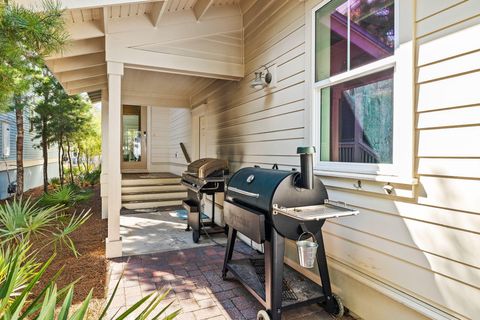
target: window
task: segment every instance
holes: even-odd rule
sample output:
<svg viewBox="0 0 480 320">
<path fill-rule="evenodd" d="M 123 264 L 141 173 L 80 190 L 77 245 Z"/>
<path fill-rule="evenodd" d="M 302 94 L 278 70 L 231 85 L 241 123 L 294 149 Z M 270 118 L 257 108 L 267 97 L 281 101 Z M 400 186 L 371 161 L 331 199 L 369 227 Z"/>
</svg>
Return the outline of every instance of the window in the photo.
<svg viewBox="0 0 480 320">
<path fill-rule="evenodd" d="M 314 33 L 312 46 L 313 54 L 313 81 L 315 113 L 314 139 L 319 149 L 317 169 L 334 170 L 378 174 L 385 169 L 393 166 L 401 159 L 397 156 L 396 147 L 402 139 L 398 133 L 399 122 L 409 118 L 399 114 L 400 110 L 398 91 L 401 86 L 396 83 L 404 76 L 399 71 L 399 33 L 405 33 L 409 28 L 399 29 L 400 16 L 399 11 L 400 0 L 333 0 L 323 2 L 313 10 L 312 29 Z M 411 113 L 413 99 L 401 102 L 405 107 L 404 113 Z M 407 81 L 412 86 L 413 77 Z M 413 54 L 410 54 L 409 60 L 413 60 Z M 412 128 L 410 123 L 405 129 Z"/>
</svg>

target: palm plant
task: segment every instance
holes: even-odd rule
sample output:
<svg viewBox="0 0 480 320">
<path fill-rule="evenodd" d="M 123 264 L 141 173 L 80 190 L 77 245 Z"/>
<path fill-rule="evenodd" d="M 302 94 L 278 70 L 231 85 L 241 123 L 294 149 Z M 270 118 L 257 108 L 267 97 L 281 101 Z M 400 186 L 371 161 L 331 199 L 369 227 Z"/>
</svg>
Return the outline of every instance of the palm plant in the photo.
<svg viewBox="0 0 480 320">
<path fill-rule="evenodd" d="M 41 264 L 36 261 L 35 252 L 31 250 L 31 239 L 33 234 L 41 234 L 51 239 L 50 243 L 62 243 L 67 245 L 74 253 L 78 254 L 72 240 L 69 235 L 84 223 L 90 216 L 89 212 L 67 217 L 67 222 L 62 222 L 66 217 L 62 210 L 63 206 L 40 207 L 29 199 L 25 200 L 19 198 L 0 206 L 0 319 L 11 320 L 28 319 L 32 317 L 38 320 L 80 320 L 87 319 L 89 305 L 92 298 L 92 291 L 75 311 L 71 311 L 73 300 L 74 283 L 62 289 L 57 289 L 56 280 L 60 274 L 61 270 L 57 272 L 41 290 L 36 297 L 32 299 L 32 290 L 38 287 L 42 277 L 54 258 L 55 254 L 46 262 Z M 168 290 L 162 293 L 156 292 L 143 298 L 121 314 L 115 314 L 111 319 L 124 319 L 136 312 L 139 314 L 136 319 L 142 320 L 149 319 L 173 319 L 181 310 L 166 314 L 170 304 L 158 311 L 158 306 L 168 294 Z M 102 320 L 106 319 L 107 314 L 119 285 L 119 279 L 111 297 L 106 304 L 98 319 Z"/>
<path fill-rule="evenodd" d="M 55 245 L 58 243 L 63 244 L 70 248 L 76 255 L 78 253 L 75 248 L 74 244 L 69 235 L 84 223 L 90 216 L 90 211 L 83 211 L 79 214 L 75 214 L 68 216 L 65 215 L 62 205 L 57 205 L 46 207 L 42 207 L 38 206 L 38 202 L 33 202 L 29 199 L 25 200 L 22 198 L 7 201 L 4 205 L 0 205 L 0 244 L 5 245 L 10 245 L 11 241 L 17 244 L 27 243 L 33 234 L 48 234 L 51 240 L 47 245 Z"/>
<path fill-rule="evenodd" d="M 95 170 L 85 173 L 84 178 L 83 176 L 84 181 L 93 186 L 99 183 L 100 182 L 101 170 L 100 168 L 96 168 Z"/>
<path fill-rule="evenodd" d="M 71 311 L 73 299 L 74 283 L 62 289 L 57 289 L 56 280 L 60 272 L 52 278 L 34 299 L 29 300 L 32 290 L 38 285 L 41 278 L 52 261 L 53 257 L 43 264 L 37 264 L 33 258 L 26 255 L 25 245 L 4 251 L 0 263 L 0 319 L 11 320 L 27 319 L 34 316 L 38 320 L 80 320 L 87 319 L 89 304 L 92 297 L 92 291 L 75 311 Z M 172 302 L 159 310 L 157 308 L 168 294 L 169 290 L 162 292 L 155 292 L 141 299 L 121 314 L 115 314 L 110 318 L 120 320 L 126 318 L 139 311 L 138 320 L 155 319 L 162 317 L 167 320 L 173 319 L 179 314 L 180 310 L 167 314 L 167 310 L 171 306 Z M 116 285 L 112 294 L 97 320 L 104 320 L 119 286 L 120 279 Z"/>
<path fill-rule="evenodd" d="M 61 186 L 55 190 L 49 193 L 46 193 L 40 198 L 39 203 L 42 207 L 62 206 L 65 208 L 69 208 L 73 206 L 77 203 L 90 199 L 93 194 L 92 190 L 85 189 L 81 189 L 77 186 L 72 184 L 68 184 L 70 185 Z"/>
</svg>

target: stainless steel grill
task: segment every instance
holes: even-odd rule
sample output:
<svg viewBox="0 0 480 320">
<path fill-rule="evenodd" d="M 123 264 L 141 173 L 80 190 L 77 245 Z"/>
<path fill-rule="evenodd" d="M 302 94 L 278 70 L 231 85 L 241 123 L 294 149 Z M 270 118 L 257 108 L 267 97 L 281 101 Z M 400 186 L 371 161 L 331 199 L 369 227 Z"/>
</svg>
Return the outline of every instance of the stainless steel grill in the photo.
<svg viewBox="0 0 480 320">
<path fill-rule="evenodd" d="M 224 192 L 225 178 L 229 171 L 227 161 L 219 159 L 207 158 L 203 158 L 188 164 L 187 171 L 182 174 L 181 183 L 188 188 L 187 194 L 188 198 L 183 201 L 183 206 L 188 212 L 188 222 L 187 231 L 192 230 L 192 237 L 194 242 L 198 243 L 201 235 L 207 232 L 211 234 L 220 232 L 224 232 L 224 228 L 215 224 L 215 194 L 219 192 Z M 201 204 L 204 199 L 204 195 L 211 195 L 213 204 L 210 221 L 206 221 L 202 220 Z"/>
</svg>

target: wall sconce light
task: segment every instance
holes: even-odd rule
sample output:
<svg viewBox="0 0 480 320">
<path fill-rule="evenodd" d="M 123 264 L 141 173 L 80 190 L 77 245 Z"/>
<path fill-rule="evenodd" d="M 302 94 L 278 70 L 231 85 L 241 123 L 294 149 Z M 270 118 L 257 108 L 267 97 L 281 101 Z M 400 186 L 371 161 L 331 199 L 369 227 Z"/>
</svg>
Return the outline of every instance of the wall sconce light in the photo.
<svg viewBox="0 0 480 320">
<path fill-rule="evenodd" d="M 268 68 L 269 67 L 263 66 L 265 69 L 265 73 L 264 75 L 264 71 L 258 71 L 254 72 L 255 76 L 254 80 L 251 81 L 250 86 L 251 87 L 255 89 L 262 89 L 268 86 L 272 83 L 273 77 L 272 72 L 271 74 Z"/>
</svg>

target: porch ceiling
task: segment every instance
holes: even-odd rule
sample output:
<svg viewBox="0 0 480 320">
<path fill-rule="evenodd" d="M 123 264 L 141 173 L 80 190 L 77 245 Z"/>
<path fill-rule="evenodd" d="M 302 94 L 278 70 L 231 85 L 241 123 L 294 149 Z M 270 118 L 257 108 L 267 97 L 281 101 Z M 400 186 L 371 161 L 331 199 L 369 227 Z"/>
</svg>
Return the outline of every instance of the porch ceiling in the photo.
<svg viewBox="0 0 480 320">
<path fill-rule="evenodd" d="M 122 100 L 124 104 L 143 105 L 166 107 L 190 107 L 191 103 L 191 97 L 201 90 L 208 86 L 216 80 L 211 78 L 199 77 L 159 72 L 126 68 L 124 74 L 122 84 Z"/>
<path fill-rule="evenodd" d="M 209 84 L 215 79 L 232 80 L 239 80 L 244 76 L 243 41 L 243 15 L 256 15 L 272 4 L 275 0 L 265 0 L 259 12 L 257 0 L 168 0 L 163 1 L 137 0 L 60 0 L 66 9 L 64 16 L 70 35 L 70 43 L 64 51 L 48 57 L 47 64 L 69 94 L 106 90 L 108 84 L 106 62 L 111 61 L 125 63 L 125 90 L 137 92 L 161 93 L 171 86 L 170 94 L 176 90 L 184 97 L 188 97 L 195 93 L 195 89 Z M 16 0 L 20 4 L 38 7 L 42 0 Z M 137 70 L 151 70 L 144 73 Z M 153 70 L 159 73 L 155 77 Z M 142 88 L 136 83 L 143 83 Z M 142 81 L 149 78 L 153 81 Z M 135 78 L 139 81 L 129 80 Z"/>
</svg>

